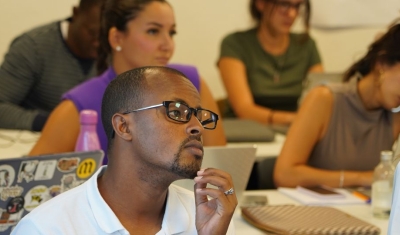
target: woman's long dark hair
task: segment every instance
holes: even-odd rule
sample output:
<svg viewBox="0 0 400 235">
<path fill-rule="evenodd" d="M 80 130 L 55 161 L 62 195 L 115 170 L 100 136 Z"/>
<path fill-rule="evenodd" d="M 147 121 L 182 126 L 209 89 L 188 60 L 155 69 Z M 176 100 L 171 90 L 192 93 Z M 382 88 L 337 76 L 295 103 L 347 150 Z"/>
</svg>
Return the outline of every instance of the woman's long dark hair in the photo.
<svg viewBox="0 0 400 235">
<path fill-rule="evenodd" d="M 128 22 L 136 17 L 143 9 L 147 5 L 152 2 L 167 2 L 164 0 L 105 0 L 102 6 L 101 15 L 101 25 L 99 37 L 99 42 L 100 44 L 98 49 L 97 70 L 98 74 L 103 73 L 108 67 L 112 48 L 110 46 L 108 39 L 109 30 L 113 27 L 115 27 L 120 31 L 126 31 L 126 26 Z"/>
<path fill-rule="evenodd" d="M 400 23 L 398 23 L 393 25 L 389 28 L 388 32 L 382 36 L 369 46 L 367 54 L 362 58 L 351 66 L 346 72 L 344 76 L 343 81 L 348 81 L 353 76 L 357 73 L 359 73 L 364 76 L 372 72 L 377 62 L 390 66 L 400 62 Z"/>
</svg>

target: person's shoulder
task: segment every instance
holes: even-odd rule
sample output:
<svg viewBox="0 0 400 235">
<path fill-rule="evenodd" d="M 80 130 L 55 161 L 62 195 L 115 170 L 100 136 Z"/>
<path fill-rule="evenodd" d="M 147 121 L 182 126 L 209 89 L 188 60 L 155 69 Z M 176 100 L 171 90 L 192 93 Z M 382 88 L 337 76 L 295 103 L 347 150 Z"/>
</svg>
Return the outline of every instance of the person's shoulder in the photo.
<svg viewBox="0 0 400 235">
<path fill-rule="evenodd" d="M 33 40 L 35 40 L 48 37 L 48 34 L 51 33 L 59 33 L 60 31 L 60 22 L 62 21 L 55 21 L 42 25 L 36 27 L 27 31 L 20 36 L 25 36 L 30 38 Z"/>
<path fill-rule="evenodd" d="M 229 34 L 225 36 L 224 41 L 229 40 L 236 40 L 247 39 L 247 38 L 252 36 L 256 36 L 256 28 L 251 28 L 251 29 L 236 31 Z"/>
<path fill-rule="evenodd" d="M 331 87 L 323 85 L 319 85 L 321 86 L 317 86 L 310 90 L 305 99 L 304 103 L 312 104 L 312 106 L 325 107 L 328 105 L 332 104 L 334 96 Z"/>
<path fill-rule="evenodd" d="M 60 28 L 60 21 L 49 23 L 48 24 L 39 26 L 24 32 L 16 37 L 12 40 L 11 47 L 18 48 L 24 48 L 20 46 L 25 44 L 25 47 L 30 49 L 38 46 L 42 48 L 48 48 L 49 44 L 52 44 L 54 40 L 58 40 L 62 37 L 56 37 L 57 34 L 61 35 Z"/>
<path fill-rule="evenodd" d="M 85 183 L 82 184 L 76 187 L 60 194 L 53 198 L 45 202 L 37 207 L 24 217 L 23 220 L 41 221 L 44 219 L 57 219 L 58 215 L 63 216 L 59 211 L 67 212 L 62 208 L 69 208 L 71 207 L 80 200 L 86 200 L 86 197 L 84 196 L 86 189 Z"/>
<path fill-rule="evenodd" d="M 330 86 L 324 85 L 320 85 L 318 86 L 317 86 L 310 91 L 310 94 L 314 94 L 312 95 L 317 96 L 323 98 L 328 98 L 332 96 L 332 90 Z"/>
<path fill-rule="evenodd" d="M 172 64 L 168 64 L 167 67 L 175 69 L 179 71 L 182 70 L 194 70 L 198 71 L 197 70 L 196 66 L 188 64 L 176 63 L 170 63 Z"/>
<path fill-rule="evenodd" d="M 195 66 L 186 64 L 180 64 L 174 63 L 172 64 L 168 64 L 167 67 L 175 69 L 184 74 L 193 84 L 199 91 L 200 88 L 200 76 L 198 70 Z"/>
<path fill-rule="evenodd" d="M 77 211 L 90 209 L 87 196 L 86 197 L 87 188 L 85 183 L 67 191 L 45 202 L 37 207 L 21 219 L 14 230 L 15 234 L 49 234 L 50 231 L 54 232 L 56 229 L 60 234 L 60 229 L 67 218 L 71 218 L 75 216 Z"/>
<path fill-rule="evenodd" d="M 310 45 L 315 44 L 315 40 L 308 34 L 304 33 L 290 33 L 290 36 L 291 42 L 295 43 L 295 44 L 304 46 L 305 45 Z"/>
<path fill-rule="evenodd" d="M 91 78 L 88 80 L 76 86 L 70 90 L 66 92 L 63 96 L 64 98 L 70 96 L 74 97 L 78 97 L 81 95 L 85 95 L 89 93 L 91 94 L 89 95 L 101 95 L 101 98 L 106 88 L 113 78 L 114 80 L 114 75 L 111 75 L 110 69 L 108 69 L 102 74 L 98 76 Z M 92 91 L 96 91 L 92 93 Z"/>
</svg>

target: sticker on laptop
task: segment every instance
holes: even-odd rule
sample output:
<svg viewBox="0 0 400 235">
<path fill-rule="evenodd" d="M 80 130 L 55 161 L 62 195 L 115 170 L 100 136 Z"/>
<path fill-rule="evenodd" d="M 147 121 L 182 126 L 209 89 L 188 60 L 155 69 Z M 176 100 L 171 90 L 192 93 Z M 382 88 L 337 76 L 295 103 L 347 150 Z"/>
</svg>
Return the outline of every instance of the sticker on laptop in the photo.
<svg viewBox="0 0 400 235">
<path fill-rule="evenodd" d="M 57 163 L 57 161 L 55 160 L 45 160 L 39 162 L 35 173 L 34 179 L 35 181 L 42 180 L 49 180 L 53 178 Z"/>
<path fill-rule="evenodd" d="M 64 174 L 61 180 L 61 192 L 65 192 L 83 183 L 85 181 L 79 180 L 77 180 L 75 174 L 66 174 L 65 176 Z"/>
<path fill-rule="evenodd" d="M 57 166 L 58 170 L 65 173 L 66 172 L 70 172 L 77 168 L 78 165 L 80 160 L 78 157 L 74 157 L 70 158 L 63 158 L 59 159 Z"/>
<path fill-rule="evenodd" d="M 48 188 L 44 185 L 38 185 L 29 190 L 25 196 L 25 203 L 24 208 L 28 211 L 30 212 L 31 211 L 38 206 L 51 198 Z"/>
<path fill-rule="evenodd" d="M 4 201 L 11 197 L 16 197 L 21 196 L 24 190 L 21 186 L 15 185 L 16 186 L 7 187 L 3 188 L 0 194 L 0 199 Z"/>
<path fill-rule="evenodd" d="M 32 160 L 30 161 L 24 161 L 21 163 L 18 175 L 18 179 L 17 182 L 20 183 L 24 180 L 27 182 L 29 182 L 33 180 L 34 178 L 34 174 L 39 161 L 37 160 Z"/>
<path fill-rule="evenodd" d="M 60 194 L 61 192 L 61 186 L 59 185 L 54 185 L 50 187 L 49 188 L 49 193 L 51 197 L 54 197 Z"/>
<path fill-rule="evenodd" d="M 91 158 L 86 158 L 88 159 L 83 160 L 79 165 L 76 172 L 77 176 L 82 179 L 88 178 L 90 176 L 96 171 L 96 162 L 95 160 Z"/>
<path fill-rule="evenodd" d="M 0 190 L 1 192 L 2 188 L 10 186 L 14 182 L 15 176 L 15 170 L 9 165 L 1 165 L 0 168 Z"/>
<path fill-rule="evenodd" d="M 2 208 L 0 208 L 0 232 L 6 231 L 10 226 L 12 226 L 16 225 L 21 218 L 24 210 L 21 209 L 19 212 L 11 214 L 12 213 L 7 212 L 7 210 Z"/>
<path fill-rule="evenodd" d="M 7 212 L 10 214 L 15 214 L 22 210 L 23 209 L 25 202 L 24 198 L 22 196 L 18 196 L 18 197 L 11 198 L 7 205 Z"/>
</svg>

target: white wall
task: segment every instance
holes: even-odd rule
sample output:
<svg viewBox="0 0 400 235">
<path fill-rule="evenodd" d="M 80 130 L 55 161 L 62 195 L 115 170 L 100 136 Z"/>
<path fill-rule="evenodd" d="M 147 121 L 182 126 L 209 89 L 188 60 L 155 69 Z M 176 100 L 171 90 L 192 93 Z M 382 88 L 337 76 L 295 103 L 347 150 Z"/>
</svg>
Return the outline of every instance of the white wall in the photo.
<svg viewBox="0 0 400 235">
<path fill-rule="evenodd" d="M 240 29 L 245 29 L 251 25 L 251 20 L 248 11 L 248 0 L 169 0 L 175 9 L 178 33 L 176 37 L 176 51 L 172 61 L 196 65 L 212 90 L 215 98 L 224 98 L 226 94 L 219 76 L 216 66 L 220 42 L 224 36 L 230 32 Z M 78 0 L 65 0 L 61 1 L 47 0 L 0 0 L 0 63 L 12 39 L 22 32 L 33 27 L 53 20 L 67 17 L 71 13 L 73 4 L 78 4 Z M 374 38 L 377 33 L 384 30 L 386 26 L 375 26 L 371 28 L 343 29 L 326 30 L 322 29 L 312 29 L 311 34 L 317 42 L 326 72 L 340 72 L 345 70 L 352 62 L 366 51 L 367 46 Z"/>
</svg>

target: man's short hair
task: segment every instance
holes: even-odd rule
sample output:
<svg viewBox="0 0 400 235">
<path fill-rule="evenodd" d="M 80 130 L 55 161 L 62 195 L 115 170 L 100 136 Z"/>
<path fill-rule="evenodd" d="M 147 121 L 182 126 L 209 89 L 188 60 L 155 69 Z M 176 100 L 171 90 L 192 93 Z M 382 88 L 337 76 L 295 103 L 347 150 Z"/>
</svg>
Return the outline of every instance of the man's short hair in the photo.
<svg viewBox="0 0 400 235">
<path fill-rule="evenodd" d="M 125 72 L 119 75 L 112 81 L 110 83 L 106 89 L 102 100 L 101 115 L 103 125 L 108 141 L 108 149 L 111 149 L 113 135 L 112 116 L 116 113 L 122 113 L 126 111 L 141 108 L 147 89 L 147 85 L 145 73 L 152 70 L 175 74 L 188 79 L 184 74 L 174 69 L 168 67 L 154 66 L 147 66 L 134 69 Z"/>
<path fill-rule="evenodd" d="M 79 5 L 79 9 L 83 10 L 84 11 L 88 10 L 95 6 L 101 6 L 101 3 L 102 5 L 104 0 L 80 0 Z"/>
</svg>

